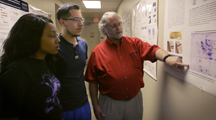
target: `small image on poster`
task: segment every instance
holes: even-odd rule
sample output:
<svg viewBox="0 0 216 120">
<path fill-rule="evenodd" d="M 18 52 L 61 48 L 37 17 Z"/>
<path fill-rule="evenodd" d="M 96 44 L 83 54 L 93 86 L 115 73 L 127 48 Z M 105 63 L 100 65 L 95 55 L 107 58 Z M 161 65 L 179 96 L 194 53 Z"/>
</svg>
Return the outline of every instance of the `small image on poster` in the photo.
<svg viewBox="0 0 216 120">
<path fill-rule="evenodd" d="M 175 53 L 178 54 L 182 54 L 183 52 L 182 44 L 181 41 L 175 41 Z"/>
<path fill-rule="evenodd" d="M 182 31 L 170 31 L 170 40 L 182 40 Z"/>
<path fill-rule="evenodd" d="M 181 30 L 179 31 L 170 31 L 169 34 L 169 41 L 167 41 L 167 51 L 171 53 L 172 54 L 182 55 L 183 53 L 183 48 L 182 44 L 183 46 L 182 41 L 182 32 Z"/>
</svg>

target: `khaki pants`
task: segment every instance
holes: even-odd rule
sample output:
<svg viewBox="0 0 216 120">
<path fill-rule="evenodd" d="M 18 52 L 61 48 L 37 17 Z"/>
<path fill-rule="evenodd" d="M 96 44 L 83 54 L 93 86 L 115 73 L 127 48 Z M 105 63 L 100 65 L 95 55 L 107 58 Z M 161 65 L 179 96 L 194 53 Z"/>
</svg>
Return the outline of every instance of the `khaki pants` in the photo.
<svg viewBox="0 0 216 120">
<path fill-rule="evenodd" d="M 129 100 L 115 100 L 105 95 L 103 95 L 99 94 L 99 103 L 105 115 L 105 117 L 102 117 L 102 120 L 142 120 L 143 110 L 143 105 L 142 94 L 140 90 L 139 92 L 136 96 Z"/>
</svg>

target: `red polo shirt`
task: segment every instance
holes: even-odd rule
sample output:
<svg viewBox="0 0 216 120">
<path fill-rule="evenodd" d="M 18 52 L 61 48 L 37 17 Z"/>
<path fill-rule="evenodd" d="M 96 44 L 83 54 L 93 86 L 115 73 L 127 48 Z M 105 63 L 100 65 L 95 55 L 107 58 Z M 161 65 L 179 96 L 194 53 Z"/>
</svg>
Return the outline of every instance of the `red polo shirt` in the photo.
<svg viewBox="0 0 216 120">
<path fill-rule="evenodd" d="M 107 38 L 106 40 L 96 46 L 93 50 L 90 57 L 86 71 L 85 80 L 91 83 L 99 83 L 99 90 L 102 95 L 107 95 L 113 99 L 118 100 L 130 99 L 137 95 L 140 90 L 140 88 L 144 87 L 143 76 L 143 64 L 144 60 L 149 60 L 152 62 L 156 61 L 155 52 L 160 48 L 156 45 L 151 45 L 146 42 L 144 42 L 138 38 L 126 37 L 123 36 L 121 42 L 117 45 Z"/>
</svg>

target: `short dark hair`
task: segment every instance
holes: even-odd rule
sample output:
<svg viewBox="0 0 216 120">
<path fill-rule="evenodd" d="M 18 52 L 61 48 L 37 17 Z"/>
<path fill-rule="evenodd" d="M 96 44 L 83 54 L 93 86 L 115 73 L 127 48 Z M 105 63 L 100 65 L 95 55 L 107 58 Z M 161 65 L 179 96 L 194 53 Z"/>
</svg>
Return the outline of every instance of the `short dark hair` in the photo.
<svg viewBox="0 0 216 120">
<path fill-rule="evenodd" d="M 35 54 L 38 50 L 40 48 L 41 42 L 41 38 L 43 34 L 43 32 L 47 23 L 49 22 L 53 23 L 51 19 L 41 15 L 36 15 L 31 13 L 23 15 L 19 18 L 10 31 L 6 39 L 3 44 L 3 53 L 1 57 L 1 70 L 2 70 L 8 65 L 15 60 L 21 58 L 28 57 Z"/>
<path fill-rule="evenodd" d="M 77 5 L 69 4 L 64 4 L 64 5 L 60 7 L 57 11 L 57 17 L 58 21 L 61 19 L 65 19 L 69 17 L 70 16 L 71 16 L 70 12 L 68 12 L 72 9 L 78 10 L 81 8 Z"/>
</svg>

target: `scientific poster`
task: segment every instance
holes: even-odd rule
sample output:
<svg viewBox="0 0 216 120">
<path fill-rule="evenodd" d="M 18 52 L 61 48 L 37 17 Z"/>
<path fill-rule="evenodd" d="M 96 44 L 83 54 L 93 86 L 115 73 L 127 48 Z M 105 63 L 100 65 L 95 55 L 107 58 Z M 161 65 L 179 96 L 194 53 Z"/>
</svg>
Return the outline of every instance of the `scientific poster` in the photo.
<svg viewBox="0 0 216 120">
<path fill-rule="evenodd" d="M 26 2 L 20 1 L 1 0 L 0 1 L 0 14 L 1 12 L 0 17 L 0 57 L 2 54 L 2 44 L 6 38 L 10 30 L 15 23 L 19 18 L 21 16 L 27 13 L 28 11 L 28 4 Z"/>
<path fill-rule="evenodd" d="M 126 13 L 123 17 L 123 28 L 124 32 L 123 30 L 123 36 L 129 36 L 130 38 L 130 32 L 131 18 L 131 12 L 130 11 Z"/>
<path fill-rule="evenodd" d="M 133 7 L 133 37 L 137 37 L 144 41 L 145 42 L 147 42 L 152 45 L 156 45 L 157 43 L 157 37 L 158 33 L 157 24 L 157 0 L 141 0 L 138 4 Z M 156 62 L 154 63 L 149 62 L 151 61 L 145 61 L 144 64 L 144 71 L 150 75 L 150 76 L 156 80 Z"/>
<path fill-rule="evenodd" d="M 166 0 L 165 12 L 164 41 L 164 48 L 169 54 L 178 56 L 182 58 L 183 63 L 186 63 L 190 65 L 188 69 L 184 68 L 180 74 L 172 70 L 166 65 L 165 70 L 166 71 L 181 79 L 186 81 L 199 88 L 211 94 L 216 96 L 216 53 L 216 0 Z"/>
<path fill-rule="evenodd" d="M 8 35 L 9 32 L 12 27 L 21 16 L 30 12 L 31 13 L 43 15 L 49 17 L 51 17 L 51 14 L 45 12 L 40 9 L 34 7 L 23 1 L 19 0 L 0 0 L 0 33 L 0 56 L 1 56 L 3 51 L 2 50 L 2 46 L 4 41 Z"/>
</svg>

